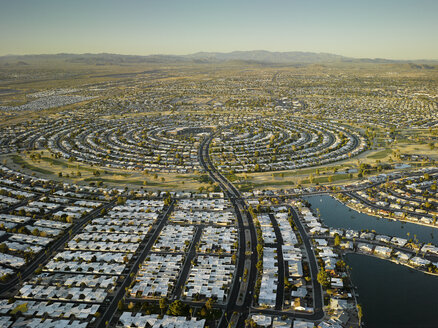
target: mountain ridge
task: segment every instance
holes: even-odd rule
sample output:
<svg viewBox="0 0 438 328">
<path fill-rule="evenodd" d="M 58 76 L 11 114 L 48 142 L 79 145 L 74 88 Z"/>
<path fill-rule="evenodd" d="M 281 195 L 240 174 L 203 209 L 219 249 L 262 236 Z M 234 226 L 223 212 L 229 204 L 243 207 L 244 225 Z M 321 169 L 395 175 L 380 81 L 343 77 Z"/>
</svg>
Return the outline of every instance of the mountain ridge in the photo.
<svg viewBox="0 0 438 328">
<path fill-rule="evenodd" d="M 438 60 L 430 59 L 402 60 L 378 58 L 356 58 L 322 52 L 308 52 L 300 51 L 278 52 L 273 52 L 265 50 L 253 50 L 251 51 L 215 52 L 197 52 L 192 54 L 182 55 L 170 55 L 164 54 L 144 55 L 126 55 L 107 53 L 87 53 L 79 54 L 69 53 L 47 54 L 11 55 L 0 56 L 0 60 L 11 60 L 24 61 L 27 59 L 47 59 L 54 58 L 63 59 L 69 62 L 75 63 L 104 64 L 143 63 L 152 62 L 156 63 L 163 62 L 212 63 L 217 63 L 231 61 L 246 61 L 258 63 L 277 64 L 294 64 L 339 63 L 347 62 L 354 63 L 429 63 L 438 64 Z"/>
</svg>

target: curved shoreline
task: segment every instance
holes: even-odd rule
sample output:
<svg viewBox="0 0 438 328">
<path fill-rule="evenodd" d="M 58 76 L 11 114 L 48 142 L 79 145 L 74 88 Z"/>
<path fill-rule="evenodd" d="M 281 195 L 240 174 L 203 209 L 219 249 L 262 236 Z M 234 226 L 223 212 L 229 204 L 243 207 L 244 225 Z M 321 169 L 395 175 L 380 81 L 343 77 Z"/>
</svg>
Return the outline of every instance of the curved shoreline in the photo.
<svg viewBox="0 0 438 328">
<path fill-rule="evenodd" d="M 412 221 L 404 219 L 401 219 L 390 217 L 383 215 L 379 215 L 373 212 L 368 212 L 362 211 L 359 209 L 353 206 L 351 203 L 342 201 L 337 195 L 336 193 L 330 193 L 329 195 L 331 196 L 342 204 L 351 209 L 359 213 L 383 219 L 391 220 L 392 221 L 396 221 L 404 223 L 408 223 L 420 225 L 427 227 L 434 228 L 438 229 L 438 225 L 433 225 L 418 221 Z M 373 207 L 364 205 L 368 208 L 375 208 Z"/>
</svg>

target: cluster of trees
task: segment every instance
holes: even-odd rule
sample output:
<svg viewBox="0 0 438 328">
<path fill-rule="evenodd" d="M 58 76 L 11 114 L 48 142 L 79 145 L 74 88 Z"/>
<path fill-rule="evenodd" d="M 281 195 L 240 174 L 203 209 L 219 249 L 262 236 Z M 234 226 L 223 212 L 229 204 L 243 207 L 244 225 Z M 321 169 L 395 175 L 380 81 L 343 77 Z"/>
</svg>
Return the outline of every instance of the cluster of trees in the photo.
<svg viewBox="0 0 438 328">
<path fill-rule="evenodd" d="M 158 304 L 146 302 L 142 303 L 136 303 L 130 302 L 126 304 L 121 300 L 119 301 L 118 306 L 118 311 L 123 311 L 127 310 L 132 311 L 141 310 L 147 313 L 157 313 L 159 312 L 161 316 L 164 316 L 165 314 L 175 316 L 187 316 L 185 317 L 194 316 L 195 308 L 191 307 L 187 304 L 184 303 L 180 300 L 176 300 L 171 303 L 167 297 L 164 297 L 159 300 Z M 205 303 L 198 311 L 195 316 L 211 320 L 219 318 L 221 314 L 221 310 L 218 309 L 214 309 L 215 301 L 213 298 L 209 298 Z"/>
<path fill-rule="evenodd" d="M 329 273 L 325 270 L 326 269 L 321 268 L 317 275 L 317 280 L 325 290 L 326 289 L 331 286 L 330 285 L 331 282 Z"/>
<path fill-rule="evenodd" d="M 264 242 L 260 223 L 257 219 L 255 221 L 254 219 L 256 229 L 257 237 L 257 245 L 256 250 L 257 248 L 258 261 L 256 265 L 257 273 L 258 271 L 257 280 L 254 289 L 254 298 L 256 301 L 260 292 L 262 276 L 263 276 L 263 260 L 264 246 Z M 252 217 L 256 219 L 256 217 L 253 211 L 251 213 L 250 208 L 249 211 Z"/>
</svg>

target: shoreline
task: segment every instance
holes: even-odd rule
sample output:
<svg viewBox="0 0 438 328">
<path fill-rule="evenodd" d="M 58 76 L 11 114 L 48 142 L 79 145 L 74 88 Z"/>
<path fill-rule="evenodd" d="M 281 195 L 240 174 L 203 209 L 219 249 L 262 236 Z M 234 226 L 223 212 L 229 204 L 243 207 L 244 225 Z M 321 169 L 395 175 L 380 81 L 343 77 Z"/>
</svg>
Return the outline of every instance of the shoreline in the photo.
<svg viewBox="0 0 438 328">
<path fill-rule="evenodd" d="M 385 219 L 397 222 L 406 223 L 408 223 L 420 225 L 427 227 L 434 228 L 438 229 L 438 225 L 427 224 L 419 221 L 413 221 L 395 218 L 377 214 L 375 213 L 362 211 L 355 207 L 349 203 L 344 202 L 336 196 L 336 193 L 329 193 L 329 195 L 342 204 L 358 213 L 364 214 L 378 218 Z M 367 206 L 367 208 L 372 208 L 374 207 Z"/>
</svg>

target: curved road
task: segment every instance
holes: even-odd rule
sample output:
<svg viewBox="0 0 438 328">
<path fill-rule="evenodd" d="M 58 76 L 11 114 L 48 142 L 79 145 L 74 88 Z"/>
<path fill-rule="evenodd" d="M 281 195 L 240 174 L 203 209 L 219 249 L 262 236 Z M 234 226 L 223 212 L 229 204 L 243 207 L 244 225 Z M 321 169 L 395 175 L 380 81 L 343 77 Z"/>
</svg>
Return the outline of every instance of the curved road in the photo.
<svg viewBox="0 0 438 328">
<path fill-rule="evenodd" d="M 213 164 L 209 155 L 209 147 L 212 140 L 221 130 L 218 130 L 203 140 L 200 146 L 198 155 L 200 164 L 209 175 L 213 181 L 217 182 L 224 193 L 234 206 L 238 220 L 239 236 L 239 247 L 237 267 L 229 294 L 226 309 L 219 323 L 219 327 L 228 327 L 228 322 L 227 318 L 231 318 L 234 311 L 240 314 L 236 327 L 243 327 L 252 305 L 252 293 L 254 289 L 257 276 L 256 264 L 258 260 L 256 248 L 257 246 L 257 239 L 256 230 L 246 204 L 240 193 L 232 183 L 217 170 Z M 290 207 L 292 211 L 294 220 L 300 232 L 308 257 L 310 268 L 313 287 L 314 311 L 312 314 L 295 313 L 288 312 L 289 316 L 305 318 L 311 320 L 318 320 L 322 319 L 324 315 L 323 308 L 323 298 L 322 289 L 317 280 L 318 265 L 308 236 L 294 209 Z M 243 274 L 244 268 L 248 268 L 249 276 L 245 284 L 243 281 Z M 277 313 L 284 314 L 284 312 L 272 310 L 273 314 Z"/>
<path fill-rule="evenodd" d="M 211 161 L 209 154 L 209 146 L 212 140 L 219 131 L 217 131 L 209 136 L 208 138 L 204 139 L 199 148 L 199 160 L 201 165 L 213 180 L 217 182 L 223 191 L 227 198 L 229 198 L 235 210 L 238 222 L 239 234 L 239 242 L 238 261 L 237 266 L 228 297 L 226 309 L 219 323 L 219 327 L 228 327 L 227 319 L 232 317 L 233 312 L 239 312 L 240 316 L 237 325 L 239 327 L 244 326 L 244 321 L 248 315 L 252 302 L 252 294 L 255 285 L 257 272 L 256 267 L 257 259 L 257 240 L 256 231 L 250 214 L 248 213 L 246 204 L 240 193 L 214 166 Z M 245 268 L 249 270 L 248 279 L 243 283 L 243 274 Z"/>
</svg>

